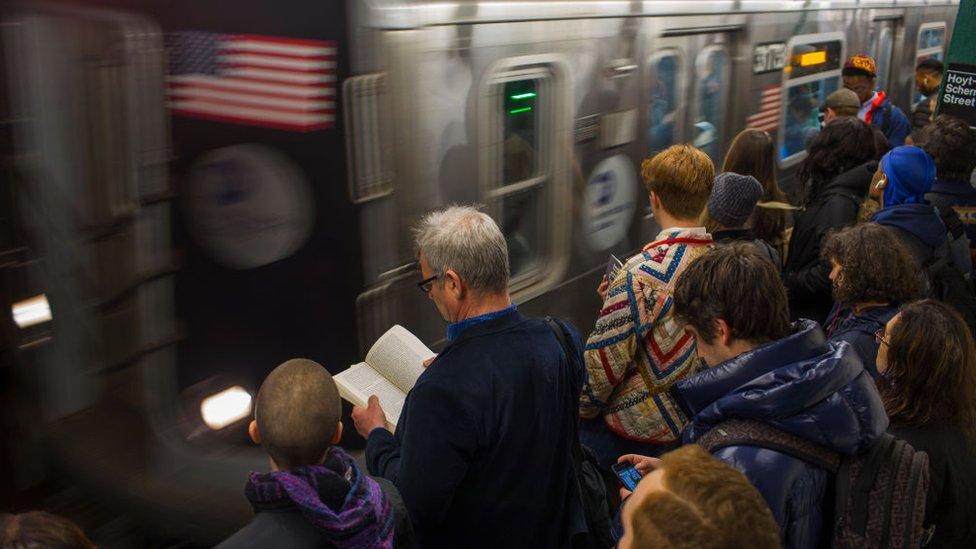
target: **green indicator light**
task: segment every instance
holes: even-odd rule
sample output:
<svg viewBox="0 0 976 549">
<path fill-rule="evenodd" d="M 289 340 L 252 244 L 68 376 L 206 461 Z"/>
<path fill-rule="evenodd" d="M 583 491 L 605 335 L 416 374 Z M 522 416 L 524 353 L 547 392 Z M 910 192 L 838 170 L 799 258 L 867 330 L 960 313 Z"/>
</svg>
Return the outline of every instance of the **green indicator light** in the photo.
<svg viewBox="0 0 976 549">
<path fill-rule="evenodd" d="M 525 92 L 527 93 L 523 93 L 515 95 L 510 96 L 510 99 L 514 100 L 518 100 L 534 98 L 536 97 L 536 93 L 532 92 Z"/>
<path fill-rule="evenodd" d="M 513 115 L 532 111 L 532 107 L 521 107 L 523 108 L 518 108 L 510 110 L 509 113 Z"/>
</svg>

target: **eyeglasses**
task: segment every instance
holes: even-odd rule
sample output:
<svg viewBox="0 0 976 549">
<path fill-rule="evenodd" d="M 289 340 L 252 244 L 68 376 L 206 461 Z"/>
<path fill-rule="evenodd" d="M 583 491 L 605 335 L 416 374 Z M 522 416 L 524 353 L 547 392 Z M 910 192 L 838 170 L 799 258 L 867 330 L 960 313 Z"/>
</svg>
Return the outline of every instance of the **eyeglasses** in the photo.
<svg viewBox="0 0 976 549">
<path fill-rule="evenodd" d="M 443 275 L 437 274 L 439 275 L 434 275 L 422 281 L 417 283 L 418 288 L 425 294 L 428 294 L 432 288 L 433 283 Z"/>
<path fill-rule="evenodd" d="M 887 341 L 886 337 L 886 333 L 884 328 L 882 328 L 877 330 L 874 334 L 875 340 L 879 345 L 889 345 L 888 339 Z"/>
</svg>

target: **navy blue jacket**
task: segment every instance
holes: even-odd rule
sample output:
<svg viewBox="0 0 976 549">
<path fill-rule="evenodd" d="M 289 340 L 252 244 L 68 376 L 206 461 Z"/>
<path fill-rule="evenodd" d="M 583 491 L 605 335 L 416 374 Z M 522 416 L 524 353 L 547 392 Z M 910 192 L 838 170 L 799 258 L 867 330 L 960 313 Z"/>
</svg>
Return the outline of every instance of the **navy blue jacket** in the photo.
<svg viewBox="0 0 976 549">
<path fill-rule="evenodd" d="M 394 435 L 383 429 L 375 429 L 367 438 L 366 459 L 369 472 L 391 480 L 401 492 L 422 547 L 507 547 L 558 548 L 569 546 L 568 538 L 580 510 L 579 492 L 572 475 L 571 446 L 584 374 L 579 362 L 570 362 L 546 321 L 527 318 L 514 311 L 465 328 L 421 375 L 406 400 Z M 577 357 L 583 353 L 576 330 L 564 325 Z"/>
<path fill-rule="evenodd" d="M 831 342 L 845 341 L 850 344 L 873 379 L 877 379 L 878 375 L 876 364 L 878 345 L 874 334 L 885 327 L 886 323 L 898 312 L 898 306 L 871 307 L 860 314 L 855 314 L 851 308 L 835 305 L 824 326 L 826 335 Z"/>
<path fill-rule="evenodd" d="M 948 240 L 947 228 L 935 206 L 928 204 L 902 204 L 887 207 L 877 212 L 872 219 L 875 223 L 893 228 L 900 241 L 904 244 L 920 266 L 924 266 Z M 961 239 L 949 243 L 948 252 L 955 266 L 964 274 L 969 273 L 971 269 L 971 263 L 968 254 L 968 239 Z"/>
<path fill-rule="evenodd" d="M 732 418 L 757 420 L 824 446 L 845 455 L 855 455 L 866 451 L 888 426 L 888 419 L 874 382 L 848 343 L 827 343 L 820 327 L 813 321 L 799 320 L 792 335 L 759 347 L 677 383 L 671 390 L 692 418 L 683 432 L 684 443 L 693 443 L 715 425 Z M 730 446 L 716 451 L 714 455 L 742 471 L 763 495 L 780 527 L 785 548 L 820 548 L 827 530 L 824 499 L 832 479 L 829 472 L 801 460 L 773 450 L 751 446 Z"/>
<path fill-rule="evenodd" d="M 890 100 L 886 97 L 872 115 L 871 126 L 882 131 L 892 147 L 904 145 L 906 139 L 911 132 L 911 124 L 904 112 L 898 107 L 892 104 Z M 890 121 L 886 121 L 886 112 L 890 117 Z"/>
</svg>

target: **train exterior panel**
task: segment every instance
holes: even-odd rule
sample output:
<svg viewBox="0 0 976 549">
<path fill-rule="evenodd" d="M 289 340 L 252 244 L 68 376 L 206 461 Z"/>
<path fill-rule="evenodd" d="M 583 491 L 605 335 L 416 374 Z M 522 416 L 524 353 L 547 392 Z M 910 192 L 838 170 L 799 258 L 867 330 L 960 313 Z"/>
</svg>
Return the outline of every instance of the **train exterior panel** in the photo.
<svg viewBox="0 0 976 549">
<path fill-rule="evenodd" d="M 731 139 L 745 126 L 768 130 L 778 141 L 781 185 L 796 196 L 792 173 L 803 157 L 804 136 L 817 127 L 816 108 L 840 82 L 840 65 L 853 52 L 878 56 L 881 80 L 896 104 L 908 113 L 915 99 L 912 72 L 920 58 L 943 55 L 958 5 L 953 1 L 448 2 L 171 2 L 102 0 L 54 7 L 10 9 L 3 25 L 3 58 L 9 84 L 4 92 L 3 172 L 14 182 L 4 210 L 28 222 L 4 226 L 6 298 L 10 306 L 34 293 L 48 295 L 54 318 L 42 328 L 3 327 L 14 370 L 37 385 L 40 405 L 60 465 L 125 501 L 163 501 L 173 530 L 211 542 L 248 517 L 244 505 L 220 506 L 215 501 L 238 501 L 245 471 L 264 465 L 259 450 L 242 450 L 241 422 L 221 431 L 201 426 L 199 399 L 234 384 L 254 394 L 264 374 L 284 359 L 306 355 L 336 372 L 355 360 L 394 322 L 404 325 L 435 348 L 443 344 L 444 322 L 415 284 L 419 279 L 410 229 L 425 212 L 453 203 L 482 203 L 508 238 L 514 299 L 525 314 L 566 317 L 587 334 L 600 304 L 595 291 L 609 255 L 630 255 L 657 232 L 640 175 L 641 160 L 673 143 L 693 143 L 720 164 Z M 203 109 L 174 87 L 210 83 L 227 70 L 243 71 L 265 104 L 238 104 L 235 111 Z M 119 483 L 94 474 L 100 460 L 78 449 L 92 440 L 120 458 L 112 466 L 132 473 Z M 218 87 L 189 96 L 193 101 L 242 100 L 239 92 Z M 300 100 L 281 78 L 302 84 Z"/>
</svg>

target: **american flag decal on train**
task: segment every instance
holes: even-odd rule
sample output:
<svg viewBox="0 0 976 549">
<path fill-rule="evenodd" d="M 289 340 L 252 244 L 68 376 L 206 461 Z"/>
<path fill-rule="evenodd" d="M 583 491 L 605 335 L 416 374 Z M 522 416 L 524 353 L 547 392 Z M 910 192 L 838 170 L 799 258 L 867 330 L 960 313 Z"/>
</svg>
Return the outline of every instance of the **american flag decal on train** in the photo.
<svg viewBox="0 0 976 549">
<path fill-rule="evenodd" d="M 214 120 L 227 123 L 258 126 L 304 132 L 333 127 L 335 119 L 336 77 L 336 42 L 254 35 L 230 35 L 193 31 L 170 33 L 165 38 L 169 64 L 167 84 L 168 105 L 173 115 Z"/>
<path fill-rule="evenodd" d="M 774 131 L 778 128 L 780 115 L 781 99 L 781 87 L 777 84 L 763 87 L 760 97 L 760 106 L 758 111 L 747 118 L 747 127 L 767 131 Z"/>
</svg>

